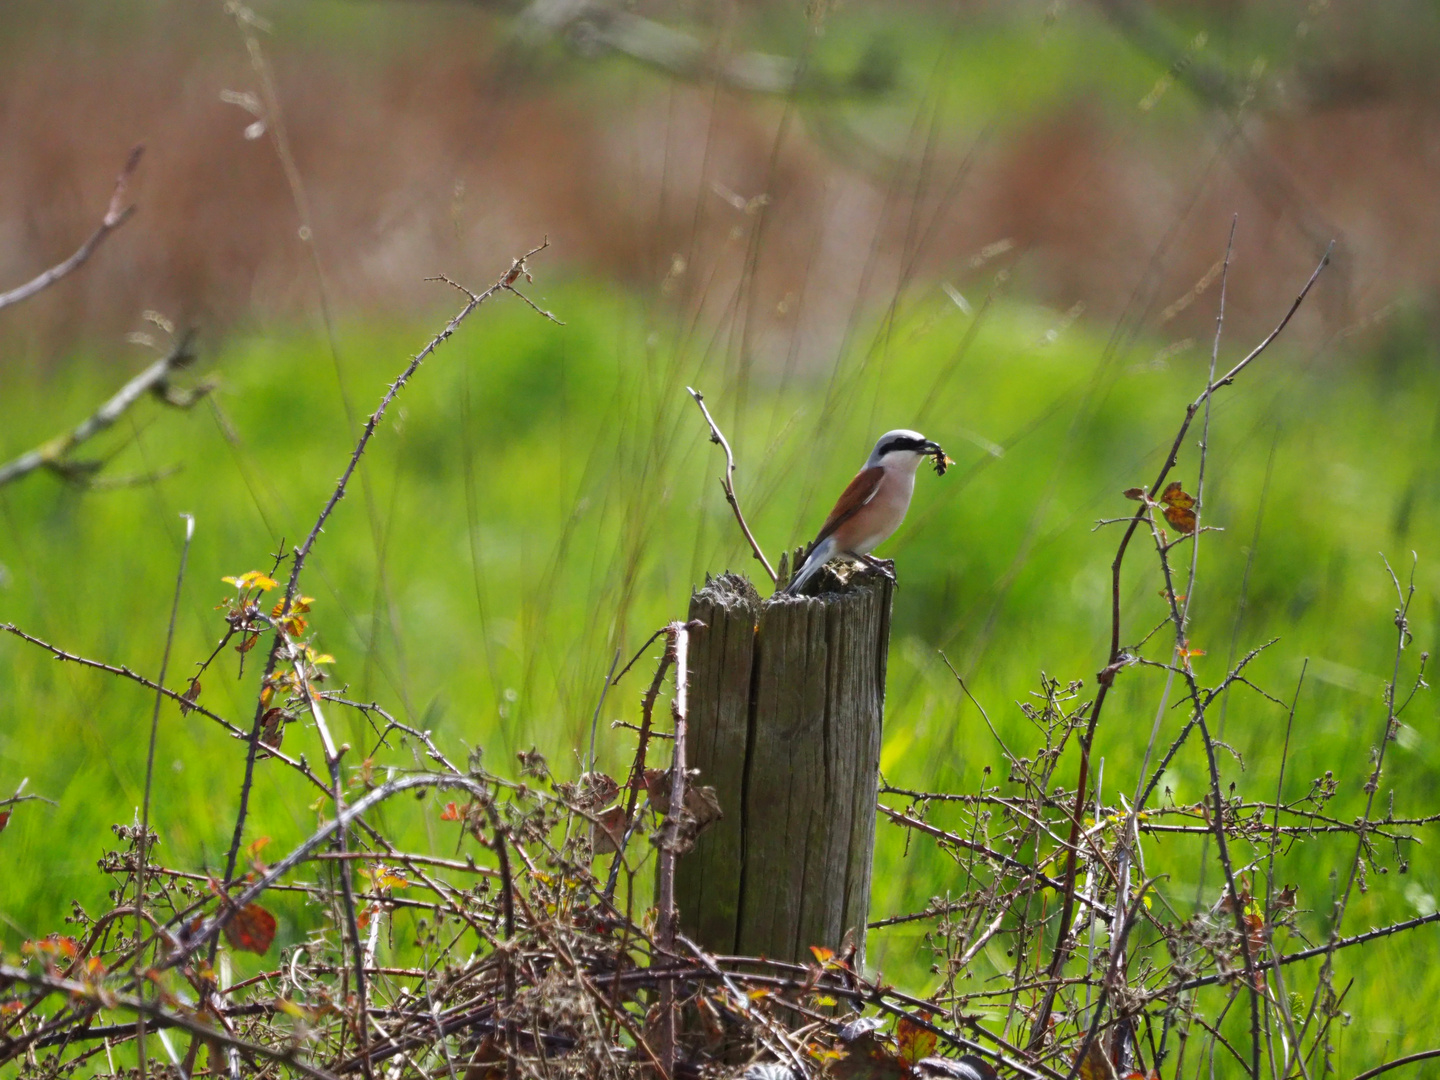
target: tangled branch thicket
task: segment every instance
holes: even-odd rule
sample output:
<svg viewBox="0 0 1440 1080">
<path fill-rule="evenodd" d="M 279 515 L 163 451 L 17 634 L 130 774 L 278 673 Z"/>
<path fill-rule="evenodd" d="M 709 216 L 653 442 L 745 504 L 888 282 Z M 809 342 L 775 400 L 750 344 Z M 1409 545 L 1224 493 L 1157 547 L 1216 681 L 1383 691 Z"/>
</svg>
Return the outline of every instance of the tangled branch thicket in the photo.
<svg viewBox="0 0 1440 1080">
<path fill-rule="evenodd" d="M 521 753 L 515 780 L 490 772 L 478 751 L 461 765 L 382 707 L 324 688 L 326 658 L 306 643 L 310 600 L 299 590 L 305 562 L 388 406 L 425 359 L 488 297 L 515 289 L 537 247 L 467 305 L 388 388 L 308 538 L 269 569 L 237 577 L 216 656 L 236 639 L 242 656 L 269 635 L 262 686 L 249 730 L 208 709 L 195 679 L 182 691 L 49 644 L 13 625 L 4 629 L 61 659 L 121 677 L 217 724 L 246 748 L 240 808 L 223 876 L 152 862 L 156 835 L 141 825 L 116 827 L 117 846 L 100 864 L 115 883 L 107 912 L 72 911 L 69 932 L 31 942 L 0 966 L 0 1060 L 29 1080 L 93 1071 L 145 1076 L 559 1077 L 1045 1077 L 1054 1080 L 1201 1075 L 1330 1076 L 1333 1030 L 1344 1014 L 1333 961 L 1341 952 L 1440 920 L 1440 913 L 1345 935 L 1345 910 L 1371 873 L 1405 867 L 1409 846 L 1440 814 L 1377 813 L 1386 750 L 1424 679 L 1425 656 L 1406 664 L 1413 586 L 1395 576 L 1394 659 L 1358 819 L 1329 812 L 1338 785 L 1329 773 L 1288 794 L 1285 762 L 1305 723 L 1296 713 L 1299 687 L 1285 701 L 1250 681 L 1254 647 L 1213 687 L 1198 682 L 1186 633 L 1203 525 L 1204 462 L 1211 401 L 1271 344 L 1304 300 L 1324 261 L 1271 336 L 1217 379 L 1224 283 L 1210 374 L 1151 487 L 1139 488 L 1113 563 L 1111 647 L 1094 692 L 1047 677 L 1020 709 L 1033 730 L 1033 750 L 999 743 L 1006 771 L 975 793 L 928 792 L 881 785 L 882 817 L 953 858 L 954 875 L 923 910 L 879 918 L 871 930 L 922 923 L 936 978 L 928 993 L 907 993 L 853 968 L 853 953 L 816 943 L 809 965 L 712 953 L 677 930 L 671 874 L 698 824 L 685 791 L 686 635 L 699 627 L 675 623 L 643 701 L 633 768 L 619 780 L 593 770 L 565 780 L 536 752 Z M 1286 718 L 1285 750 L 1275 791 L 1222 788 L 1211 712 L 1229 691 L 1264 694 Z M 1091 752 L 1109 690 L 1129 667 L 1159 666 L 1166 681 L 1133 795 L 1092 765 Z M 259 767 L 290 767 L 318 791 L 325 823 L 275 863 L 245 837 L 246 811 Z M 1133 538 L 1149 537 L 1165 585 L 1169 616 L 1138 639 L 1120 620 L 1120 573 Z M 401 850 L 376 822 L 386 800 L 419 794 L 460 836 L 455 858 Z M 1338 846 L 1344 861 L 1330 906 L 1315 913 L 1275 877 L 1276 855 L 1300 844 Z M 330 918 L 251 979 L 231 978 L 233 951 L 270 955 L 275 929 L 266 894 L 300 893 Z M 1181 911 L 1155 883 L 1180 866 L 1194 867 L 1211 845 L 1224 877 L 1218 901 Z M 346 785 L 326 713 L 352 708 L 374 726 L 375 746 Z M 1209 789 L 1199 803 L 1176 803 L 1164 778 L 1184 749 L 1203 753 Z M 1195 496 L 1169 478 L 1194 419 L 1203 418 Z M 283 748 L 292 723 L 315 727 L 324 769 Z M 1176 690 L 1187 720 L 1163 750 L 1156 738 Z M 654 713 L 673 669 L 672 731 Z M 980 955 L 1005 958 L 1008 972 L 977 979 Z M 289 558 L 288 583 L 278 604 L 262 602 Z M 660 735 L 670 735 L 668 769 L 649 761 Z M 658 885 L 647 867 L 658 848 Z"/>
</svg>

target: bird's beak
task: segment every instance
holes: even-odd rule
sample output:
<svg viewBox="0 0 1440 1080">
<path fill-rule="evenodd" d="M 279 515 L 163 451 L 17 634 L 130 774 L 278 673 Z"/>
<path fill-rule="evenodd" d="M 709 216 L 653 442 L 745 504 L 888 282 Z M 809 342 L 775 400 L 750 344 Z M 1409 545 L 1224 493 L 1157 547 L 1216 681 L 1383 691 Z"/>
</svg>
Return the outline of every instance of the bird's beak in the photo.
<svg viewBox="0 0 1440 1080">
<path fill-rule="evenodd" d="M 931 455 L 942 452 L 941 446 L 937 443 L 927 440 L 922 447 L 925 454 Z"/>
</svg>

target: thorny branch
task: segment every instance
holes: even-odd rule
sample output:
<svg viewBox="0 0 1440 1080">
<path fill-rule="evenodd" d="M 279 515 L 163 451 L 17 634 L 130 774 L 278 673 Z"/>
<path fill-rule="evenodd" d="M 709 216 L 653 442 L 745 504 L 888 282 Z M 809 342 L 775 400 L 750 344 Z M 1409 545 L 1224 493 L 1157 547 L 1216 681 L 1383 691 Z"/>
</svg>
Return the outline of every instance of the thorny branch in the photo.
<svg viewBox="0 0 1440 1080">
<path fill-rule="evenodd" d="M 279 617 L 283 618 L 291 609 L 298 591 L 300 574 L 327 520 L 346 492 L 347 485 L 387 409 L 427 357 L 449 339 L 470 314 L 499 291 L 515 291 L 514 284 L 522 275 L 529 281 L 528 260 L 549 246 L 547 236 L 541 244 L 514 261 L 494 284 L 479 294 L 467 293 L 468 303 L 410 361 L 389 387 L 376 409 L 368 418 L 357 443 L 334 489 L 305 540 L 295 551 Z M 243 837 L 266 706 L 263 694 L 257 702 L 248 739 L 248 752 L 241 787 L 240 806 L 226 861 L 225 881 L 232 881 Z M 282 638 L 277 631 L 269 651 L 262 681 L 264 686 L 274 673 L 279 657 Z"/>
<path fill-rule="evenodd" d="M 683 818 L 685 814 L 688 658 L 689 630 L 687 625 L 673 624 L 669 634 L 669 653 L 673 658 L 676 674 L 672 707 L 674 733 L 669 795 L 669 808 L 657 837 L 659 852 L 656 941 L 659 949 L 668 954 L 674 954 L 677 930 L 677 914 L 675 900 L 675 861 L 690 845 L 684 834 Z M 680 1032 L 674 985 L 662 982 L 660 1002 L 661 1022 L 659 1057 L 665 1075 L 673 1075 Z"/>
<path fill-rule="evenodd" d="M 1001 772 L 970 793 L 882 788 L 909 806 L 879 808 L 909 847 L 930 846 L 957 871 L 921 910 L 875 918 L 872 929 L 921 925 L 936 977 L 925 996 L 900 990 L 831 956 L 807 965 L 711 952 L 679 932 L 673 873 L 694 831 L 687 814 L 688 636 L 695 624 L 669 623 L 665 651 L 643 696 L 634 763 L 620 783 L 593 770 L 566 782 L 534 750 L 519 754 L 519 782 L 449 759 L 429 733 L 396 720 L 382 705 L 322 689 L 300 634 L 288 623 L 303 566 L 388 406 L 422 361 L 487 294 L 512 287 L 525 270 L 521 259 L 409 363 L 372 416 L 318 522 L 295 552 L 285 597 L 270 616 L 258 608 L 245 633 L 274 632 L 264 686 L 286 686 L 288 710 L 310 717 L 324 750 L 325 778 L 183 694 L 127 669 L 74 655 L 7 624 L 0 627 L 62 660 L 128 680 L 218 723 L 249 752 L 235 837 L 223 879 L 197 868 L 160 864 L 142 819 L 100 863 L 126 901 L 94 916 L 76 907 L 77 938 L 53 936 L 28 943 L 21 963 L 0 966 L 0 1065 L 14 1062 L 24 1080 L 66 1076 L 100 1054 L 138 1050 L 137 1029 L 193 1035 L 181 1073 L 218 1075 L 515 1077 L 565 1075 L 683 1079 L 740 1076 L 741 1062 L 769 1067 L 766 1078 L 852 1077 L 859 1067 L 887 1077 L 1103 1077 L 1185 1075 L 1185 1047 L 1228 1054 L 1254 1075 L 1268 1053 L 1273 1076 L 1317 1076 L 1346 990 L 1329 985 L 1338 952 L 1440 924 L 1436 913 L 1341 937 L 1345 904 L 1391 849 L 1399 865 L 1440 816 L 1376 805 L 1387 744 L 1425 675 L 1401 687 L 1413 588 L 1397 587 L 1395 668 L 1385 698 L 1385 728 L 1369 768 L 1362 814 L 1347 816 L 1329 773 L 1287 798 L 1283 780 L 1262 800 L 1223 786 L 1208 711 L 1238 684 L 1266 694 L 1249 667 L 1264 644 L 1239 657 L 1214 687 L 1199 684 L 1183 640 L 1191 592 L 1179 599 L 1155 504 L 1195 415 L 1276 337 L 1309 291 L 1309 283 L 1271 336 L 1193 401 L 1159 477 L 1133 517 L 1112 567 L 1112 648 L 1094 702 L 1050 676 L 1018 707 L 1040 740 L 1031 753 L 982 713 L 1002 751 Z M 1152 775 L 1148 753 L 1130 802 L 1091 754 L 1102 704 L 1119 671 L 1142 663 L 1183 684 L 1184 723 Z M 326 820 L 279 861 L 265 864 L 251 845 L 247 875 L 236 871 L 257 756 L 263 752 L 295 768 L 319 793 Z M 1142 524 L 1154 538 L 1170 616 L 1137 645 L 1120 647 L 1118 577 L 1128 541 Z M 1344 841 L 1351 872 L 1316 934 L 1294 886 L 1275 887 L 1275 863 L 1283 848 Z M 212 963 L 222 942 L 271 958 L 263 907 L 283 892 L 325 913 L 253 977 L 228 985 Z M 1160 888 L 1163 861 L 1188 860 L 1195 841 L 1216 843 L 1226 880 L 1218 901 L 1184 915 Z M 404 796 L 454 832 L 454 857 L 404 850 L 384 829 L 383 805 Z M 375 729 L 375 747 L 344 784 L 330 706 L 356 709 Z M 1181 804 L 1160 781 L 1196 728 L 1206 754 L 1204 798 Z M 644 827 L 659 852 L 654 902 L 625 856 L 630 837 Z M 1080 741 L 1080 774 L 1074 790 L 1056 782 L 1072 736 Z M 723 486 L 748 539 L 732 490 L 733 457 L 698 394 L 693 395 L 728 457 Z M 655 709 L 673 667 L 672 732 L 656 730 Z M 645 768 L 654 739 L 671 739 L 670 770 Z M 1141 652 L 1167 621 L 1177 633 L 1159 660 Z M 1375 1066 L 1364 1077 L 1435 1056 L 1429 1051 Z M 1310 1002 L 1303 1024 L 1289 1013 L 1292 989 Z M 1249 1055 L 1244 1054 L 1242 995 L 1251 1002 Z M 1321 961 L 1313 992 L 1302 986 L 1308 960 Z"/>
<path fill-rule="evenodd" d="M 726 456 L 726 469 L 721 482 L 726 498 L 747 541 L 757 561 L 761 563 L 772 583 L 778 586 L 780 582 L 777 574 L 767 559 L 746 522 L 734 491 L 733 478 L 736 466 L 730 445 L 709 412 L 702 393 L 687 386 L 687 391 L 694 399 L 710 429 L 710 441 L 721 446 Z"/>
<path fill-rule="evenodd" d="M 159 886 L 145 914 L 151 937 L 137 942 L 113 930 L 137 911 L 128 905 L 84 922 L 86 938 L 68 953 L 58 939 L 33 944 L 28 964 L 0 971 L 0 1061 L 76 1059 L 128 1043 L 136 1025 L 103 1022 L 144 1007 L 149 1031 L 186 1030 L 221 1059 L 318 1078 L 396 1067 L 436 1075 L 476 1067 L 523 1075 L 579 1070 L 587 1075 L 633 1077 L 647 1067 L 689 1080 L 717 1066 L 690 1025 L 664 1021 L 708 1013 L 740 1042 L 745 1059 L 777 1062 L 797 1077 L 852 1058 L 901 1061 L 893 1042 L 924 1033 L 959 1058 L 926 1057 L 907 1076 L 991 1076 L 994 1067 L 1025 1078 L 1149 1074 L 1160 1068 L 1166 1037 L 1144 1053 L 1141 1031 L 1193 1012 L 1198 1032 L 1232 1052 L 1223 1014 L 1236 993 L 1305 961 L 1440 922 L 1434 914 L 1286 954 L 1271 928 L 1290 926 L 1296 902 L 1282 890 L 1264 909 L 1265 941 L 1247 963 L 1232 923 L 1233 900 L 1185 920 L 1147 882 L 1117 906 L 1114 860 L 1127 808 L 1100 803 L 1078 839 L 1086 877 L 1075 902 L 1096 913 L 1091 933 L 1112 934 L 1118 943 L 1101 970 L 1047 979 L 1034 899 L 1065 890 L 1049 869 L 1063 861 L 1073 794 L 1050 783 L 1063 735 L 1085 720 L 1076 689 L 1048 681 L 1026 711 L 1045 743 L 1037 756 L 1007 751 L 1013 795 L 991 787 L 966 795 L 887 788 L 913 805 L 887 816 L 921 843 L 934 842 L 966 869 L 965 886 L 921 913 L 936 960 L 957 975 L 923 998 L 831 964 L 799 965 L 710 953 L 676 932 L 662 869 L 657 923 L 605 888 L 593 846 L 599 811 L 587 793 L 598 784 L 638 822 L 649 814 L 664 859 L 683 798 L 688 626 L 671 623 L 646 708 L 652 714 L 670 668 L 677 670 L 672 708 L 676 723 L 666 811 L 639 808 L 638 789 L 589 774 L 576 784 L 559 781 L 533 751 L 522 755 L 523 785 L 451 765 L 426 733 L 393 720 L 380 706 L 312 690 L 313 699 L 374 713 L 385 724 L 378 750 L 397 734 L 422 746 L 442 771 L 408 773 L 397 768 L 334 807 L 334 815 L 280 861 L 260 865 L 225 898 L 198 874 L 156 865 L 147 871 Z M 323 905 L 340 900 L 336 879 L 298 880 L 300 870 L 337 862 L 365 869 L 371 885 L 352 900 L 373 931 L 362 955 L 349 926 L 332 942 L 323 930 L 294 946 L 270 971 L 225 989 L 210 984 L 201 959 L 212 942 L 237 939 L 233 925 L 278 890 L 300 889 Z M 1350 822 L 1326 810 L 1327 793 L 1271 803 L 1235 797 L 1141 811 L 1130 849 L 1143 868 L 1142 838 L 1178 815 L 1204 823 L 1170 838 L 1213 836 L 1217 821 L 1230 841 L 1268 853 L 1282 813 L 1297 823 L 1282 834 L 1297 842 L 1339 835 L 1367 836 L 1436 824 L 1434 816 L 1388 813 Z M 445 813 L 488 864 L 398 851 L 378 834 L 371 819 L 384 803 L 418 792 L 432 806 L 458 794 Z M 364 1010 L 354 995 L 325 1011 L 301 1002 L 344 971 L 370 992 Z M 378 955 L 374 926 L 412 919 L 425 962 L 396 940 L 393 958 Z M 1055 1021 L 1038 1051 L 1016 1045 L 1027 1018 L 1052 991 Z M 964 985 L 972 970 L 1006 947 L 1018 954 L 1016 977 Z M 128 958 L 153 948 L 161 961 L 142 978 L 159 990 L 153 1004 L 141 1001 Z M 110 854 L 104 864 L 124 882 L 142 870 L 133 834 L 130 851 Z M 843 1001 L 869 1013 L 863 1029 L 825 1009 Z M 926 819 L 943 808 L 969 818 L 967 827 L 939 827 Z M 1206 709 L 1238 676 L 1244 660 L 1199 701 Z M 1296 1053 L 1301 1061 L 1328 1029 L 1329 1012 Z M 344 832 L 362 839 L 362 850 L 330 850 Z M 1197 997 L 1213 987 L 1222 1009 L 1201 1012 Z M 877 1021 L 897 1024 L 893 1034 L 866 1035 Z M 368 1018 L 370 1038 L 357 1044 L 357 1025 Z M 295 643 L 285 640 L 283 658 L 293 664 Z M 1012 1022 L 1008 1000 L 1023 1002 Z M 324 739 L 332 761 L 341 748 Z"/>
<path fill-rule="evenodd" d="M 1049 978 L 1056 979 L 1069 956 L 1072 940 L 1067 931 L 1074 913 L 1078 842 L 1090 776 L 1090 750 L 1108 693 L 1118 672 L 1131 662 L 1121 643 L 1121 572 L 1129 544 L 1139 526 L 1147 520 L 1153 500 L 1159 495 L 1177 460 L 1186 435 L 1196 414 L 1218 389 L 1231 384 L 1238 375 L 1267 349 L 1290 322 L 1330 259 L 1329 249 L 1274 330 L 1218 381 L 1210 381 L 1198 397 L 1188 405 L 1175 439 L 1147 496 L 1130 520 L 1111 565 L 1111 635 L 1109 655 L 1106 664 L 1097 677 L 1098 691 L 1080 739 L 1081 756 L 1072 812 L 1071 831 L 1065 877 L 1066 886 L 1058 925 L 1060 930 L 1048 969 Z M 1053 995 L 1049 995 L 1038 1011 L 1031 1029 L 1030 1048 L 1036 1049 L 1044 1036 L 1053 1002 Z"/>
</svg>

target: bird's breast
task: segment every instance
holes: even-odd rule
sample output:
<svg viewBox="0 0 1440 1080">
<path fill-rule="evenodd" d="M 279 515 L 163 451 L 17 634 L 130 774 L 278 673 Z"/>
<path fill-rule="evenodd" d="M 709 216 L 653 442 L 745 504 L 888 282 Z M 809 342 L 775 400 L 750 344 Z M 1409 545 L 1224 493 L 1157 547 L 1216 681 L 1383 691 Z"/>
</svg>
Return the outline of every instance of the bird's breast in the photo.
<svg viewBox="0 0 1440 1080">
<path fill-rule="evenodd" d="M 851 519 L 847 549 L 857 554 L 867 554 L 896 531 L 905 517 L 914 489 L 915 472 L 897 472 L 888 472 L 874 498 Z"/>
</svg>

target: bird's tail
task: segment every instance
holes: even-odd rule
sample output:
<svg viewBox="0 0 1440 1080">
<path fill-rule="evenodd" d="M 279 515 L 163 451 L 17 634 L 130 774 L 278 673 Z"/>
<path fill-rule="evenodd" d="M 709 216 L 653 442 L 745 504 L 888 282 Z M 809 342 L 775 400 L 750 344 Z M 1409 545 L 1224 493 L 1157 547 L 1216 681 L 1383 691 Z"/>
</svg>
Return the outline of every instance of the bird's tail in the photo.
<svg viewBox="0 0 1440 1080">
<path fill-rule="evenodd" d="M 828 562 L 834 553 L 834 539 L 828 538 L 813 547 L 793 579 L 781 592 L 793 596 Z"/>
</svg>

